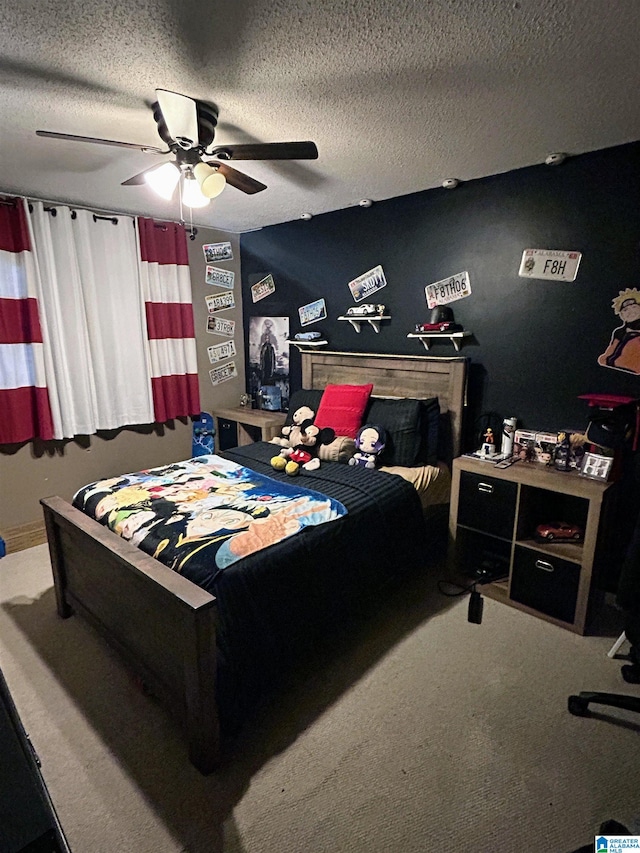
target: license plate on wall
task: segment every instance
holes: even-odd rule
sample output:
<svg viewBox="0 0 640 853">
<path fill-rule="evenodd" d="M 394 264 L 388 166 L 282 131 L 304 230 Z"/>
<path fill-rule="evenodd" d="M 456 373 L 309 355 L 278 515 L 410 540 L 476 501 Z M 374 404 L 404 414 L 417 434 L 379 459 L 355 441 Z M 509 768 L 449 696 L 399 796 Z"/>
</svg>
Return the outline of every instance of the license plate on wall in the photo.
<svg viewBox="0 0 640 853">
<path fill-rule="evenodd" d="M 573 251 L 560 251 L 536 249 L 524 249 L 519 272 L 520 277 L 572 282 L 576 279 L 578 268 L 581 258 L 581 253 Z"/>
<path fill-rule="evenodd" d="M 425 294 L 428 308 L 432 309 L 438 305 L 444 305 L 458 300 L 471 295 L 471 289 L 469 275 L 467 270 L 439 281 L 430 284 L 425 287 Z"/>
</svg>

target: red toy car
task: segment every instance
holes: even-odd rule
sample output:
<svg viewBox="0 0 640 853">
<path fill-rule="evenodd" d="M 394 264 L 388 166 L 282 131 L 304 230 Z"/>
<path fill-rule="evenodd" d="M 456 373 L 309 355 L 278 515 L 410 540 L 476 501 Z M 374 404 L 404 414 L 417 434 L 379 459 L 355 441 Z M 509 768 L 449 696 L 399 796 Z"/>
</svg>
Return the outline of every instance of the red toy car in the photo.
<svg viewBox="0 0 640 853">
<path fill-rule="evenodd" d="M 443 322 L 417 324 L 415 327 L 415 333 L 442 332 L 451 332 L 462 331 L 462 326 L 456 323 L 447 321 L 441 321 Z"/>
<path fill-rule="evenodd" d="M 584 536 L 584 531 L 579 526 L 562 521 L 560 522 L 550 522 L 541 524 L 536 527 L 535 535 L 537 539 L 546 541 L 563 540 L 581 541 Z"/>
</svg>

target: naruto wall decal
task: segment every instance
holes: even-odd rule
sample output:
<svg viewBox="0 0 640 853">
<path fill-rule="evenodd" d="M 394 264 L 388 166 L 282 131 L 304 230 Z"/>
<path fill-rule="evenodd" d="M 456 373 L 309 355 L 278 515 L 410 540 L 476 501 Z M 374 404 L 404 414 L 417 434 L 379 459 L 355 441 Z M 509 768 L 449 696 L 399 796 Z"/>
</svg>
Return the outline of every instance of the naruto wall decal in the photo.
<svg viewBox="0 0 640 853">
<path fill-rule="evenodd" d="M 620 291 L 618 296 L 612 300 L 612 308 L 623 324 L 615 328 L 605 352 L 598 357 L 598 363 L 602 366 L 636 374 L 640 374 L 640 291 L 636 288 Z"/>
</svg>

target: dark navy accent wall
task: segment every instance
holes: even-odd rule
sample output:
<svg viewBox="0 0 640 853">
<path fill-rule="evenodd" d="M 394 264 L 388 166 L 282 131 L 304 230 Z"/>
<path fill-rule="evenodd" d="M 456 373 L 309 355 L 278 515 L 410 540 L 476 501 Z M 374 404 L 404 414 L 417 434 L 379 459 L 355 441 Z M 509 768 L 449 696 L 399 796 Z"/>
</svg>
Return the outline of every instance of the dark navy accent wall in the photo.
<svg viewBox="0 0 640 853">
<path fill-rule="evenodd" d="M 436 189 L 376 203 L 370 208 L 355 207 L 318 216 L 309 221 L 297 220 L 240 236 L 245 336 L 250 315 L 290 316 L 291 332 L 299 331 L 297 308 L 322 296 L 327 300 L 328 320 L 306 328 L 326 331 L 331 350 L 409 354 L 425 354 L 421 342 L 405 338 L 416 322 L 428 321 L 424 285 L 466 270 L 470 276 L 472 296 L 452 304 L 456 320 L 474 333 L 460 352 L 470 358 L 470 424 L 482 413 L 492 411 L 501 416 L 517 415 L 521 426 L 546 430 L 586 426 L 587 406 L 577 395 L 592 392 L 640 395 L 640 377 L 599 366 L 597 360 L 619 322 L 610 304 L 622 289 L 640 286 L 640 142 L 567 159 L 561 166 L 540 165 L 466 183 L 453 190 Z M 384 302 L 392 316 L 377 334 L 366 324 L 358 335 L 349 323 L 336 320 L 353 303 L 347 282 L 381 263 L 388 283 L 368 301 Z M 524 248 L 576 250 L 583 254 L 576 282 L 566 283 L 519 278 L 518 271 Z M 275 277 L 276 293 L 253 305 L 249 287 L 269 272 Z M 300 356 L 292 346 L 291 359 L 292 390 L 300 386 Z M 436 342 L 428 354 L 446 357 L 457 354 L 450 343 Z"/>
</svg>

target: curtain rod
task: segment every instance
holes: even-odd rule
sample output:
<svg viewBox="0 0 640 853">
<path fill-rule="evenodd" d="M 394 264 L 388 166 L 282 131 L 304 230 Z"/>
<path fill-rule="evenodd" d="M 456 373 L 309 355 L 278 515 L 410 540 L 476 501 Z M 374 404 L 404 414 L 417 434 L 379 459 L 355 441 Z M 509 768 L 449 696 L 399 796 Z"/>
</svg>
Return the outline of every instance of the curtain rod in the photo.
<svg viewBox="0 0 640 853">
<path fill-rule="evenodd" d="M 86 210 L 91 213 L 102 214 L 109 214 L 108 218 L 115 216 L 125 216 L 134 218 L 138 216 L 146 218 L 143 214 L 138 214 L 122 211 L 117 211 L 107 210 L 95 207 L 90 207 L 65 201 L 58 201 L 27 195 L 27 196 L 5 192 L 0 192 L 0 204 L 13 205 L 12 198 L 21 198 L 27 201 L 36 201 L 45 204 L 56 205 L 60 206 L 62 205 L 81 210 Z M 163 217 L 163 221 L 181 225 L 189 230 L 187 222 Z"/>
<path fill-rule="evenodd" d="M 12 205 L 11 198 L 21 198 L 27 200 L 38 201 L 45 204 L 62 205 L 91 212 L 108 214 L 118 216 L 118 215 L 134 217 L 139 216 L 145 218 L 154 218 L 152 217 L 147 217 L 143 214 L 133 214 L 129 212 L 108 210 L 95 207 L 89 207 L 79 204 L 74 204 L 64 201 L 59 201 L 31 196 L 26 196 L 15 193 L 0 191 L 0 204 Z M 193 226 L 185 220 L 162 217 L 163 221 L 181 225 L 189 232 L 196 236 L 198 232 L 198 228 L 202 228 L 220 231 L 230 234 L 240 234 L 249 232 L 235 232 L 212 225 Z M 254 229 L 249 229 L 249 231 L 262 230 L 262 225 L 258 228 Z"/>
</svg>

